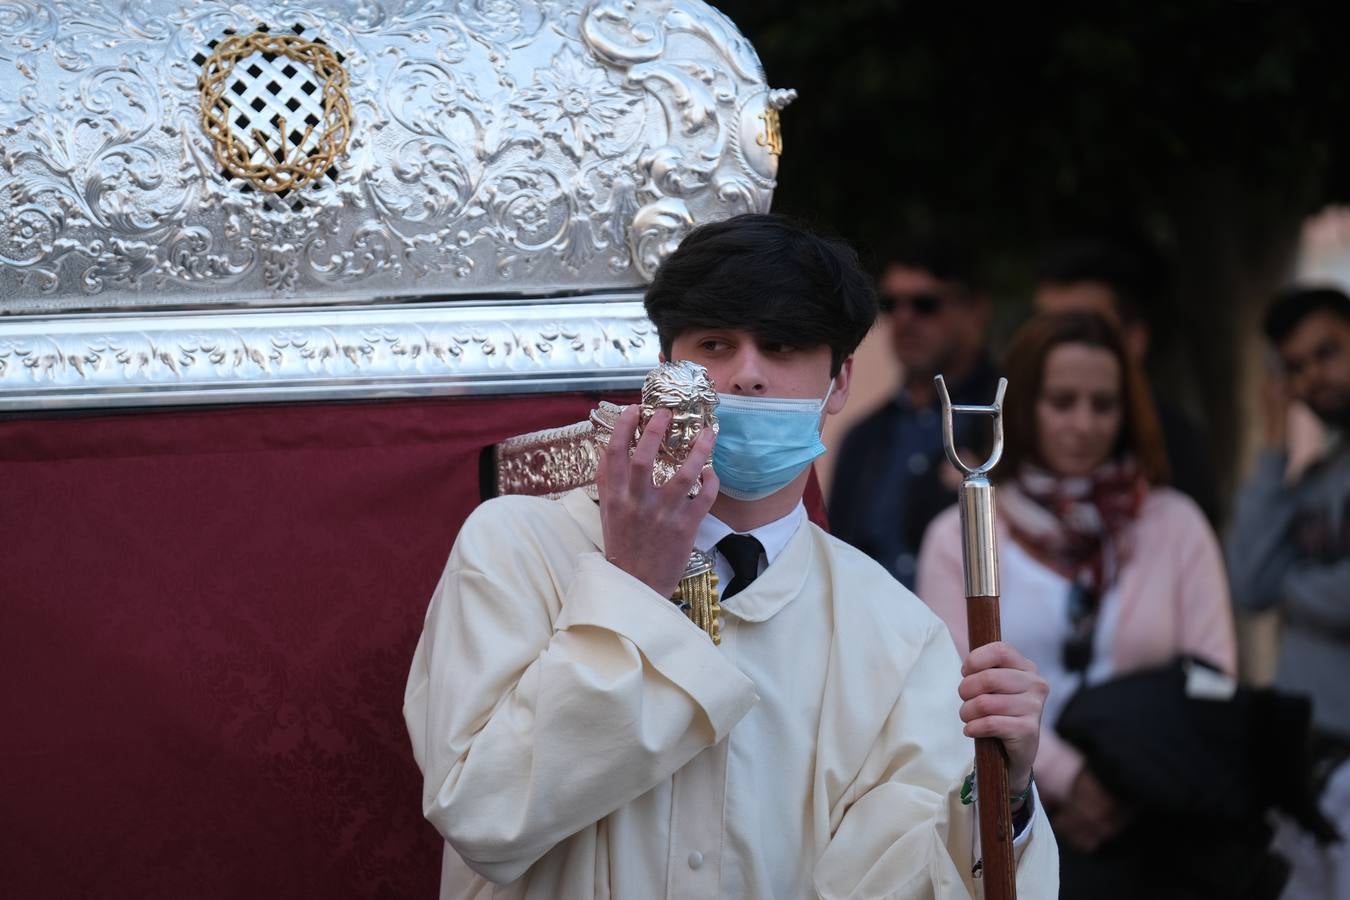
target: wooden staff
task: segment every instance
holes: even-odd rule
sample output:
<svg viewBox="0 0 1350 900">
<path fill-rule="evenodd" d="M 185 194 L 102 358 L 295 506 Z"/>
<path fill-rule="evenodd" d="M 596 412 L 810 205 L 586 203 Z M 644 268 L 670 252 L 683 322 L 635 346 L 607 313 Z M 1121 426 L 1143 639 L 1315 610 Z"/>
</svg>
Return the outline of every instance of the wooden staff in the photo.
<svg viewBox="0 0 1350 900">
<path fill-rule="evenodd" d="M 1002 407 L 1007 381 L 1001 377 L 992 406 L 953 405 L 941 374 L 934 379 L 942 407 L 944 445 L 948 459 L 964 477 L 957 494 L 962 537 L 969 645 L 971 649 L 1000 640 L 998 569 L 994 509 L 994 488 L 986 475 L 998 463 L 1003 451 Z M 985 900 L 1015 900 L 1016 894 L 1007 756 L 1001 741 L 995 738 L 975 739 L 975 774 Z M 953 432 L 953 413 L 990 415 L 993 421 L 993 448 L 988 460 L 978 467 L 969 467 L 959 458 Z"/>
</svg>

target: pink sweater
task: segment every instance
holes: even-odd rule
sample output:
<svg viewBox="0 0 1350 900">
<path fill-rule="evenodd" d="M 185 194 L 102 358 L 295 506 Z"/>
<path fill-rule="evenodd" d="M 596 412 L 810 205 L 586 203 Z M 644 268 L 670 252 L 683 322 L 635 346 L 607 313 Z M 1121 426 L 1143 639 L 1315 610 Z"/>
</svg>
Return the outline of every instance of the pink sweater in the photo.
<svg viewBox="0 0 1350 900">
<path fill-rule="evenodd" d="M 1119 607 L 1111 653 L 1113 674 L 1123 674 L 1164 664 L 1180 654 L 1193 654 L 1222 667 L 1232 675 L 1236 670 L 1235 636 L 1224 566 L 1216 537 L 1193 500 L 1169 488 L 1153 488 L 1146 498 L 1137 521 L 1133 554 L 1119 575 Z M 968 651 L 967 631 L 958 510 L 953 506 L 936 517 L 925 534 L 918 561 L 917 594 L 945 621 L 963 658 Z M 1063 802 L 1084 763 L 1080 754 L 1054 732 L 1053 722 L 1043 722 L 1035 770 L 1038 785 L 1047 802 Z M 1000 521 L 996 532 L 1000 548 L 1012 540 L 1005 522 Z M 1004 597 L 1002 603 L 1016 602 L 1016 598 Z"/>
</svg>

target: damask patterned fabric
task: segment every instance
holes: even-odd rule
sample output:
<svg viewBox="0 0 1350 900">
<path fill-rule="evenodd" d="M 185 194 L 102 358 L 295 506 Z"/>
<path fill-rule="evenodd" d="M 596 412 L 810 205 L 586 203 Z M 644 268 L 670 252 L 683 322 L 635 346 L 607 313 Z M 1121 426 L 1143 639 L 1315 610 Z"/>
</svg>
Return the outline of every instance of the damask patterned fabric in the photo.
<svg viewBox="0 0 1350 900">
<path fill-rule="evenodd" d="M 0 421 L 0 822 L 0 896 L 12 898 L 434 897 L 443 842 L 420 814 L 420 782 L 400 713 L 404 683 L 430 596 L 460 524 L 478 502 L 478 451 L 508 436 L 584 419 L 596 398 L 573 396 L 503 400 L 443 399 L 176 411 Z"/>
</svg>

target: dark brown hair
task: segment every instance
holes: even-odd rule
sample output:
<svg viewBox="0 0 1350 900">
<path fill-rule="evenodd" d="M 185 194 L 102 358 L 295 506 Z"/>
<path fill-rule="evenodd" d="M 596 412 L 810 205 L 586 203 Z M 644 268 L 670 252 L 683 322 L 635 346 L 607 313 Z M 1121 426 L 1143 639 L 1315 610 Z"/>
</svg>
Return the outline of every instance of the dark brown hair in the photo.
<svg viewBox="0 0 1350 900">
<path fill-rule="evenodd" d="M 862 268 L 854 249 L 840 241 L 822 238 L 790 219 L 772 214 L 745 214 L 695 228 L 659 268 L 645 295 L 645 310 L 656 327 L 662 352 L 670 359 L 674 340 L 690 329 L 723 327 L 748 330 L 757 340 L 810 348 L 825 345 L 831 350 L 831 376 L 838 375 L 844 359 L 852 354 L 874 323 L 878 305 L 872 282 Z"/>
<path fill-rule="evenodd" d="M 1165 484 L 1170 473 L 1158 419 L 1145 378 L 1128 354 L 1119 331 L 1112 323 L 1092 311 L 1037 315 L 1020 328 L 1011 341 L 1005 357 L 1004 369 L 1008 382 L 1004 405 L 1004 452 L 1002 461 L 994 470 L 994 478 L 1004 480 L 1015 477 L 1022 465 L 1028 461 L 1039 462 L 1036 407 L 1043 383 L 1046 360 L 1054 348 L 1066 344 L 1078 344 L 1106 349 L 1115 357 L 1122 374 L 1122 427 L 1112 456 L 1127 452 L 1132 455 L 1151 484 Z"/>
<path fill-rule="evenodd" d="M 1350 321 L 1350 297 L 1335 287 L 1308 287 L 1294 286 L 1281 291 L 1268 309 L 1263 323 L 1266 336 L 1276 345 L 1283 343 L 1306 317 L 1316 312 L 1326 311 L 1339 316 L 1346 321 Z"/>
</svg>

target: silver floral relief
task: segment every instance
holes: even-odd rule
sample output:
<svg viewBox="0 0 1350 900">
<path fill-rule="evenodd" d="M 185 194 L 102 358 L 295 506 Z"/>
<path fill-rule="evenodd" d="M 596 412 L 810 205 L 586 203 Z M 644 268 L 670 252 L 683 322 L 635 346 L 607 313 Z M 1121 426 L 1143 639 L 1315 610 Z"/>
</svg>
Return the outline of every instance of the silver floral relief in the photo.
<svg viewBox="0 0 1350 900">
<path fill-rule="evenodd" d="M 489 298 L 511 293 L 538 297 L 638 287 L 694 224 L 769 206 L 777 164 L 776 112 L 793 94 L 767 88 L 757 56 L 726 18 L 697 0 L 440 0 L 330 0 L 310 3 L 75 0 L 1 0 L 0 22 L 0 312 L 11 315 L 238 306 L 332 305 L 396 298 Z M 352 134 L 335 172 L 279 203 L 223 174 L 201 125 L 198 56 L 229 31 L 247 33 L 260 26 L 303 29 L 340 53 L 349 78 Z"/>
<path fill-rule="evenodd" d="M 563 427 L 550 429 L 510 438 L 495 445 L 497 494 L 526 494 L 556 498 L 571 490 L 594 484 L 599 458 L 591 422 L 587 421 Z"/>
<path fill-rule="evenodd" d="M 221 310 L 108 316 L 94 324 L 78 317 L 0 319 L 0 411 L 65 408 L 463 393 L 516 393 L 578 389 L 608 390 L 636 386 L 657 362 L 657 341 L 636 295 L 598 301 L 516 306 L 509 317 L 491 304 L 389 305 L 280 311 Z"/>
</svg>

